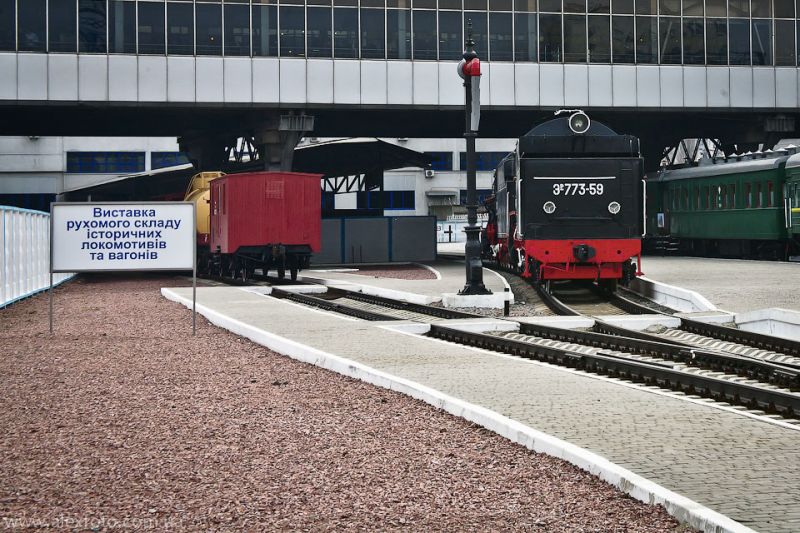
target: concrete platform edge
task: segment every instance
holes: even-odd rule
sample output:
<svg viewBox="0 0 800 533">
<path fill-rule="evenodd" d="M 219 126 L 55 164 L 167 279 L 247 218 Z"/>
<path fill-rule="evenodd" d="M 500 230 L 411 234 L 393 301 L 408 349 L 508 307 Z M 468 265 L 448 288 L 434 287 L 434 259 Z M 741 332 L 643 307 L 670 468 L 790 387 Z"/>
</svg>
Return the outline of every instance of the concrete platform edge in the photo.
<svg viewBox="0 0 800 533">
<path fill-rule="evenodd" d="M 383 388 L 400 392 L 484 427 L 535 452 L 560 458 L 600 478 L 640 501 L 651 504 L 661 504 L 675 518 L 703 531 L 718 533 L 755 533 L 753 530 L 698 503 L 625 469 L 590 451 L 534 429 L 488 409 L 453 397 L 415 382 L 394 376 L 348 359 L 316 349 L 257 328 L 226 316 L 198 303 L 196 311 L 216 325 L 268 348 L 299 361 L 312 364 Z M 162 288 L 161 293 L 167 299 L 181 304 L 191 309 L 192 301 L 167 288 Z"/>
<path fill-rule="evenodd" d="M 698 292 L 652 280 L 644 276 L 634 279 L 631 283 L 631 289 L 642 296 L 680 312 L 714 311 L 718 309 L 714 305 Z"/>
</svg>

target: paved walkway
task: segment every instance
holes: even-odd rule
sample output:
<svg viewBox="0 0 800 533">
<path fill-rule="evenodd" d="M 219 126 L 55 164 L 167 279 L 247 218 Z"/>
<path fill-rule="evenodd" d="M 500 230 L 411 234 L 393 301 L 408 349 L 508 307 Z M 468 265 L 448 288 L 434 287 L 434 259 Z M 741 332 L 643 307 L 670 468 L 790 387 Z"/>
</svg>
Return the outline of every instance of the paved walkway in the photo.
<svg viewBox="0 0 800 533">
<path fill-rule="evenodd" d="M 373 323 L 344 318 L 234 288 L 198 288 L 198 303 L 216 312 L 293 341 L 349 359 L 506 415 L 528 426 L 590 450 L 631 471 L 759 531 L 785 533 L 800 531 L 800 432 L 739 414 L 625 385 L 621 383 L 527 361 L 388 330 Z M 175 289 L 176 293 L 191 298 L 191 289 Z"/>
</svg>

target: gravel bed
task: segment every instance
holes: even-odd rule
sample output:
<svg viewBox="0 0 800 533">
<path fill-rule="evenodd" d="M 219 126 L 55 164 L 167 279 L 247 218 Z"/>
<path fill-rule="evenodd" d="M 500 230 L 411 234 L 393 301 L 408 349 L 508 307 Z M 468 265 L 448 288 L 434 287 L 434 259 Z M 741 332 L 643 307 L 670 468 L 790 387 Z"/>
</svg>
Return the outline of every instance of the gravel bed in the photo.
<svg viewBox="0 0 800 533">
<path fill-rule="evenodd" d="M 409 264 L 403 265 L 367 266 L 360 266 L 357 271 L 347 273 L 352 274 L 366 276 L 377 278 L 387 278 L 411 280 L 431 280 L 436 279 L 436 275 L 428 269 L 418 265 Z"/>
<path fill-rule="evenodd" d="M 166 276 L 106 275 L 80 278 L 55 290 L 56 335 L 48 335 L 47 296 L 37 296 L 0 311 L 0 463 L 0 522 L 6 529 L 51 527 L 55 530 L 253 531 L 266 530 L 408 530 L 643 531 L 687 531 L 659 507 L 640 504 L 595 477 L 552 457 L 535 454 L 488 431 L 413 399 L 283 357 L 213 326 L 198 316 L 198 336 L 191 337 L 191 315 L 184 307 L 161 298 L 159 287 L 186 285 L 185 280 Z"/>
</svg>

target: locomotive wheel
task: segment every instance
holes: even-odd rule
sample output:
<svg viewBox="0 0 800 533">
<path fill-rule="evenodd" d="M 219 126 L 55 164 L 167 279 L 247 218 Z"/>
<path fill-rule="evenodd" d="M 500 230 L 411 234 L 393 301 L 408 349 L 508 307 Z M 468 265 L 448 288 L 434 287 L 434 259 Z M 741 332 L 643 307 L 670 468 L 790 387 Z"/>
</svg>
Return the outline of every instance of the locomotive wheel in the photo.
<svg viewBox="0 0 800 533">
<path fill-rule="evenodd" d="M 618 284 L 618 279 L 605 279 L 600 281 L 599 285 L 602 289 L 610 293 L 616 292 Z"/>
<path fill-rule="evenodd" d="M 298 273 L 298 269 L 296 268 L 291 268 L 290 271 L 290 276 L 292 281 L 296 281 L 297 279 Z"/>
<path fill-rule="evenodd" d="M 277 269 L 277 275 L 279 279 L 284 279 L 285 277 L 285 268 L 282 266 Z"/>
</svg>

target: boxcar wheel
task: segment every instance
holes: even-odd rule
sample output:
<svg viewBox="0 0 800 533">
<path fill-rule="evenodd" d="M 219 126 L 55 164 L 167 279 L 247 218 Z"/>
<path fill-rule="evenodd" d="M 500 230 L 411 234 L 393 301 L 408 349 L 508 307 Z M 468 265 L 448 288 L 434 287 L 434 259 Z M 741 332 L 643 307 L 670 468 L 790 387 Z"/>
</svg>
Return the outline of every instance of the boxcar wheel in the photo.
<svg viewBox="0 0 800 533">
<path fill-rule="evenodd" d="M 284 279 L 285 277 L 285 268 L 281 267 L 280 266 L 277 270 L 277 275 L 279 279 Z"/>
<path fill-rule="evenodd" d="M 296 281 L 297 279 L 298 273 L 298 269 L 296 268 L 291 268 L 290 271 L 290 276 L 292 281 Z"/>
</svg>

